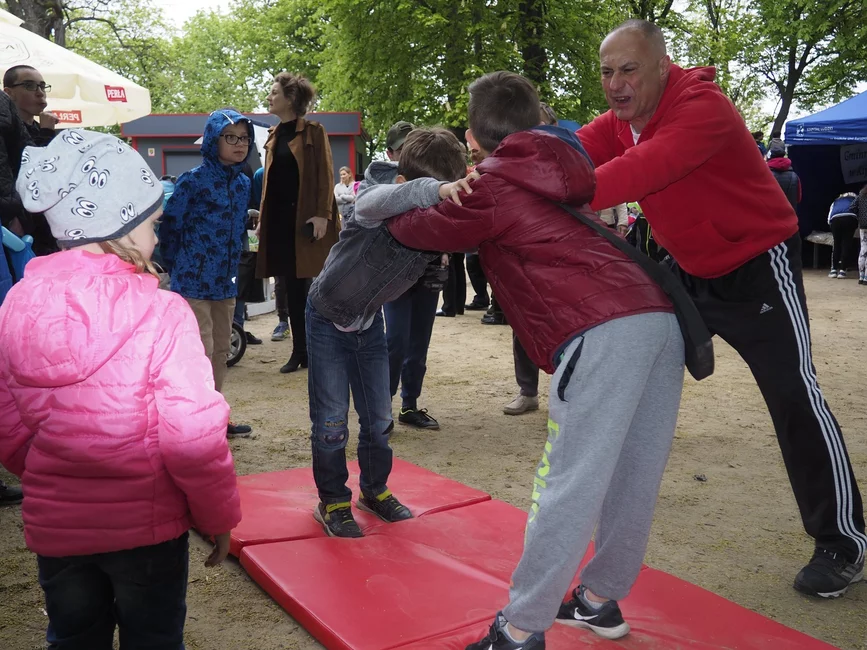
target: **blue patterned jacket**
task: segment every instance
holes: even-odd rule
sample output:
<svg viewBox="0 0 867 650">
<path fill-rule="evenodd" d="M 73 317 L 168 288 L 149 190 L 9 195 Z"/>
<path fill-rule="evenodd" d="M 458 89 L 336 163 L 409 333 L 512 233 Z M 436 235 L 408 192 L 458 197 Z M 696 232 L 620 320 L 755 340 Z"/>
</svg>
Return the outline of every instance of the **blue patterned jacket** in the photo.
<svg viewBox="0 0 867 650">
<path fill-rule="evenodd" d="M 203 158 L 202 164 L 180 176 L 165 209 L 159 229 L 160 247 L 164 269 L 171 275 L 171 290 L 187 298 L 217 301 L 237 297 L 237 271 L 246 231 L 247 210 L 251 189 L 250 180 L 242 172 L 245 163 L 228 166 L 223 165 L 217 157 L 219 136 L 227 125 L 245 121 L 253 138 L 253 127 L 249 120 L 235 111 L 221 110 L 212 113 L 206 124 L 201 151 Z"/>
</svg>

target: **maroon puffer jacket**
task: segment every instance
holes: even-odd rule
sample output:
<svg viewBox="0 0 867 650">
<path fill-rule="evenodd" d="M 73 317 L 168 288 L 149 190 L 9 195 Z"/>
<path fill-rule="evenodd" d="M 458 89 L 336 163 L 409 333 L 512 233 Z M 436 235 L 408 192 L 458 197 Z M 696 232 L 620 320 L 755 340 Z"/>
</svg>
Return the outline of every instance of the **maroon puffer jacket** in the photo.
<svg viewBox="0 0 867 650">
<path fill-rule="evenodd" d="M 586 204 L 595 194 L 594 170 L 574 137 L 565 130 L 547 127 L 511 134 L 477 169 L 483 176 L 473 184 L 473 194 L 461 196 L 461 207 L 449 200 L 427 209 L 418 209 L 391 220 L 388 230 L 405 246 L 426 250 L 460 251 L 478 248 L 483 269 L 510 323 L 533 362 L 550 374 L 555 370 L 554 355 L 561 346 L 576 335 L 606 321 L 635 314 L 673 311 L 670 301 L 652 280 L 632 261 L 597 234 L 557 206 L 556 202 L 567 203 L 595 216 Z"/>
</svg>

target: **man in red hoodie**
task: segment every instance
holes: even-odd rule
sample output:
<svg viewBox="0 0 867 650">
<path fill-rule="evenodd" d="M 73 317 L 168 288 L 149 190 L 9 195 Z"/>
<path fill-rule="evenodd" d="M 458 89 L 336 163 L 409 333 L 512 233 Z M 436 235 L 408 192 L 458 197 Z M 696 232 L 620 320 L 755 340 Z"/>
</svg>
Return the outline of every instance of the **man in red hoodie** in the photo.
<svg viewBox="0 0 867 650">
<path fill-rule="evenodd" d="M 597 168 L 597 188 L 591 207 L 596 209 L 628 201 L 639 201 L 660 245 L 667 249 L 710 329 L 734 347 L 750 367 L 768 405 L 806 532 L 816 540 L 816 550 L 809 564 L 795 577 L 795 589 L 814 596 L 838 597 L 862 577 L 866 544 L 862 503 L 841 431 L 819 388 L 811 356 L 810 332 L 801 268 L 801 250 L 796 213 L 766 165 L 736 108 L 714 82 L 714 68 L 681 69 L 670 61 L 661 29 L 647 21 L 629 20 L 606 37 L 600 49 L 602 84 L 611 109 L 576 133 Z"/>
</svg>

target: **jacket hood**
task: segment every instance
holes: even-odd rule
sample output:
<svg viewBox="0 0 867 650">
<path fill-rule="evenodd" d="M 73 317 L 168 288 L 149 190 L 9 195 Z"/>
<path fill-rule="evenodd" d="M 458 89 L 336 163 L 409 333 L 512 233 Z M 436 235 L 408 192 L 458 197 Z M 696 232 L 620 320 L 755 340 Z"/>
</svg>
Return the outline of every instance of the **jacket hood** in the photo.
<svg viewBox="0 0 867 650">
<path fill-rule="evenodd" d="M 246 124 L 251 143 L 254 141 L 254 129 L 251 121 L 236 111 L 232 110 L 220 110 L 212 112 L 206 123 L 201 148 L 201 153 L 204 159 L 210 162 L 222 165 L 218 157 L 218 149 L 219 137 L 225 127 L 229 125 L 241 122 Z M 243 162 L 232 166 L 232 169 L 241 170 L 245 163 Z"/>
<path fill-rule="evenodd" d="M 494 152 L 477 166 L 477 172 L 501 178 L 510 184 L 553 201 L 576 205 L 582 205 L 592 200 L 595 193 L 595 175 L 589 157 L 573 133 L 563 128 L 555 126 L 542 126 L 515 133 L 504 139 Z"/>
<path fill-rule="evenodd" d="M 0 328 L 7 342 L 15 342 L 5 350 L 11 375 L 22 385 L 44 388 L 70 385 L 88 378 L 107 362 L 132 335 L 146 315 L 158 290 L 158 280 L 149 274 L 136 273 L 134 267 L 112 254 L 96 254 L 74 249 L 35 259 L 28 264 L 23 280 L 10 291 L 0 310 Z"/>
<path fill-rule="evenodd" d="M 719 87 L 713 84 L 716 74 L 716 69 L 711 66 L 684 69 L 672 63 L 670 70 L 668 81 L 659 105 L 645 129 L 657 123 L 661 117 L 667 113 L 667 109 L 685 93 L 698 92 L 710 88 L 715 92 L 720 92 Z M 712 85 L 707 86 L 708 82 Z"/>
<path fill-rule="evenodd" d="M 779 172 L 783 172 L 791 170 L 792 166 L 792 163 L 790 159 L 786 157 L 776 157 L 768 160 L 768 166 L 771 170 Z"/>
<path fill-rule="evenodd" d="M 364 175 L 365 181 L 368 185 L 387 184 L 393 184 L 398 174 L 398 163 L 390 161 L 373 161 L 366 170 Z"/>
</svg>

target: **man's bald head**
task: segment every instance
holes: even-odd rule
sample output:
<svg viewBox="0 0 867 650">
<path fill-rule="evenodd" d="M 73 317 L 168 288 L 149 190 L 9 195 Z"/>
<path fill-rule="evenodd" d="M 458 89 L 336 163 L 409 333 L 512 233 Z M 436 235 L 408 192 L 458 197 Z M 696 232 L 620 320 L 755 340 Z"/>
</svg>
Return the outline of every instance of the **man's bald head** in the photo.
<svg viewBox="0 0 867 650">
<path fill-rule="evenodd" d="M 621 24 L 611 31 L 603 42 L 603 46 L 608 39 L 618 34 L 625 32 L 629 32 L 634 37 L 641 38 L 646 41 L 647 46 L 652 50 L 653 54 L 659 57 L 664 57 L 667 53 L 667 47 L 664 34 L 660 27 L 653 23 L 642 19 L 629 19 Z"/>
<path fill-rule="evenodd" d="M 635 131 L 640 132 L 653 116 L 667 84 L 671 61 L 666 52 L 665 38 L 659 27 L 647 21 L 634 19 L 623 23 L 606 36 L 600 48 L 600 67 L 603 86 L 608 103 L 618 118 L 629 122 Z"/>
</svg>

